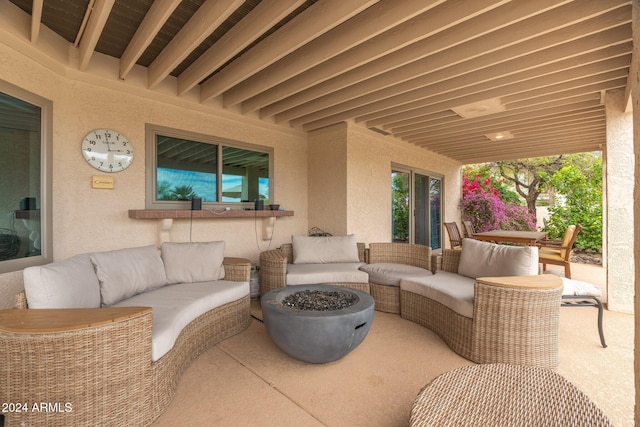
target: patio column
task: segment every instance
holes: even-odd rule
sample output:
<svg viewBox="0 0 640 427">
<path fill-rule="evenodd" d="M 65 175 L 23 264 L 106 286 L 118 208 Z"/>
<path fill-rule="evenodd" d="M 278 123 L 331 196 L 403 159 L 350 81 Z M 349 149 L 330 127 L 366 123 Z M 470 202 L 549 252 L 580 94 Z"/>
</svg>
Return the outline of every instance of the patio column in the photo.
<svg viewBox="0 0 640 427">
<path fill-rule="evenodd" d="M 604 228 L 603 239 L 607 270 L 607 286 L 608 308 L 615 311 L 634 313 L 634 222 L 633 218 L 634 208 L 634 157 L 633 134 L 633 114 L 625 112 L 626 103 L 624 90 L 607 91 L 605 99 L 606 121 L 606 147 L 604 151 L 606 168 L 605 173 Z"/>
</svg>

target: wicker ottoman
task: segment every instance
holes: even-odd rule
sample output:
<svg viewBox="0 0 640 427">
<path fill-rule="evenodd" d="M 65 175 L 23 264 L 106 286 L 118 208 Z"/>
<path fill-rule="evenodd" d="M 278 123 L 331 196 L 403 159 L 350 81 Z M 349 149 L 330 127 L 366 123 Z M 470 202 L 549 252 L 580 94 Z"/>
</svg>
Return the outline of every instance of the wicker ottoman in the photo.
<svg viewBox="0 0 640 427">
<path fill-rule="evenodd" d="M 464 367 L 442 374 L 425 387 L 418 395 L 412 407 L 410 422 L 411 426 L 534 426 L 611 426 L 610 421 L 594 403 L 581 391 L 563 377 L 549 369 L 528 366 L 501 364 L 483 364 Z"/>
</svg>

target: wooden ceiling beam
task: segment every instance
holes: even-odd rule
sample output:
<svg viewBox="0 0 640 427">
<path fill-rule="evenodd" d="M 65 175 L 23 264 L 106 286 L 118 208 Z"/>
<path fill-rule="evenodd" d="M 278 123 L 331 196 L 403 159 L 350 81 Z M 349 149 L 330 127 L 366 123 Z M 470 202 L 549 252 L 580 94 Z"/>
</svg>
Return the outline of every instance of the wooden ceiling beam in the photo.
<svg viewBox="0 0 640 427">
<path fill-rule="evenodd" d="M 319 0 L 284 26 L 260 42 L 251 50 L 237 59 L 201 85 L 201 103 L 221 94 L 237 84 L 243 81 L 309 42 L 351 18 L 377 2 L 377 0 Z"/>
<path fill-rule="evenodd" d="M 32 44 L 37 43 L 39 37 L 43 6 L 43 0 L 33 0 L 32 6 L 31 21 L 31 27 L 30 40 Z"/>
<path fill-rule="evenodd" d="M 443 149 L 431 150 L 451 158 L 468 160 L 482 156 L 489 158 L 494 158 L 510 153 L 522 153 L 531 152 L 530 145 L 535 145 L 538 152 L 546 148 L 554 150 L 556 154 L 562 154 L 569 146 L 573 146 L 573 153 L 585 149 L 599 149 L 598 146 L 603 144 L 606 132 L 603 126 L 602 130 L 589 131 L 564 137 L 562 136 L 550 138 L 536 138 L 519 141 L 509 140 L 497 143 L 487 139 L 484 141 L 481 140 L 474 144 L 465 144 L 454 149 Z M 429 150 L 429 147 L 423 147 Z"/>
<path fill-rule="evenodd" d="M 533 78 L 542 75 L 550 75 L 561 71 L 579 67 L 586 70 L 584 66 L 608 58 L 622 55 L 629 52 L 631 46 L 627 43 L 611 46 L 615 41 L 619 43 L 622 37 L 630 36 L 630 28 L 626 25 L 615 30 L 609 30 L 597 37 L 590 36 L 587 40 L 569 42 L 562 46 L 530 54 L 523 58 L 517 58 L 481 69 L 469 70 L 462 64 L 455 65 L 452 69 L 462 68 L 469 72 L 451 77 L 452 70 L 447 68 L 375 91 L 373 86 L 361 96 L 321 110 L 315 105 L 314 112 L 290 121 L 293 125 L 297 125 L 347 111 L 354 116 L 359 116 L 372 104 L 379 108 L 403 104 L 419 99 L 438 98 L 430 95 L 439 94 L 441 99 L 448 97 L 447 93 L 462 92 L 469 88 L 479 91 Z M 573 53 L 588 51 L 588 53 L 574 56 Z M 584 50 L 579 50 L 578 45 L 583 45 Z M 338 96 L 333 94 L 330 98 L 334 99 Z M 376 77 L 370 81 L 375 84 Z M 473 64 L 474 60 L 465 62 Z M 398 81 L 390 78 L 389 81 Z"/>
<path fill-rule="evenodd" d="M 552 117 L 564 117 L 568 115 L 576 114 L 593 111 L 604 111 L 599 99 L 591 99 L 578 102 L 569 102 L 562 105 L 550 106 L 546 106 L 536 109 L 530 108 L 512 111 L 507 112 L 490 116 L 485 116 L 483 121 L 477 121 L 467 124 L 466 121 L 475 119 L 464 119 L 462 123 L 458 126 L 452 127 L 445 129 L 441 128 L 428 131 L 433 134 L 446 134 L 449 132 L 454 133 L 461 129 L 460 132 L 470 132 L 479 127 L 504 127 L 513 122 L 518 122 L 522 120 L 540 120 Z"/>
<path fill-rule="evenodd" d="M 488 84 L 484 84 L 477 87 L 466 88 L 430 97 L 424 97 L 429 93 L 421 90 L 414 91 L 415 101 L 405 102 L 401 104 L 390 105 L 386 99 L 369 108 L 373 112 L 367 112 L 363 109 L 350 114 L 356 114 L 356 122 L 367 121 L 367 126 L 378 126 L 404 118 L 415 117 L 418 109 L 424 113 L 422 107 L 426 107 L 433 112 L 449 109 L 460 105 L 492 99 L 528 91 L 540 87 L 552 87 L 556 91 L 613 79 L 626 74 L 629 61 L 628 56 L 623 56 L 596 63 L 590 64 L 583 67 L 563 70 L 550 74 L 534 77 L 527 80 L 519 80 L 510 76 L 497 80 L 501 82 L 515 81 L 502 86 L 492 87 Z M 359 115 L 359 111 L 365 112 L 364 117 Z M 602 74 L 593 74 L 599 72 Z"/>
<path fill-rule="evenodd" d="M 353 117 L 358 123 L 366 120 L 366 127 L 379 127 L 391 122 L 449 109 L 463 104 L 482 101 L 527 91 L 537 87 L 550 86 L 559 82 L 567 82 L 574 87 L 614 78 L 610 75 L 597 75 L 580 80 L 582 75 L 590 75 L 601 70 L 609 70 L 613 69 L 615 73 L 623 67 L 628 66 L 628 58 L 623 56 L 573 69 L 565 70 L 524 80 L 518 75 L 513 75 L 500 78 L 495 81 L 434 95 L 425 87 L 412 92 L 414 100 L 407 94 L 385 99 L 375 103 L 313 121 L 304 121 L 303 128 L 307 130 L 312 130 Z M 296 124 L 297 120 L 290 123 Z"/>
<path fill-rule="evenodd" d="M 561 135 L 566 136 L 572 133 L 581 132 L 602 128 L 606 125 L 606 119 L 602 113 L 601 115 L 590 120 L 579 120 L 574 122 L 568 121 L 558 125 L 557 121 L 550 126 L 529 126 L 522 128 L 515 127 L 507 129 L 516 137 L 507 141 L 517 141 L 528 140 L 540 136 L 550 137 L 556 135 Z M 479 131 L 473 135 L 453 137 L 447 139 L 425 140 L 418 142 L 410 138 L 402 138 L 403 140 L 418 146 L 434 149 L 450 147 L 453 142 L 457 144 L 472 143 L 479 139 L 483 139 L 490 143 L 490 139 L 484 134 Z"/>
<path fill-rule="evenodd" d="M 236 24 L 186 69 L 178 77 L 178 94 L 181 95 L 190 90 L 237 54 L 304 3 L 304 0 L 263 0 L 253 10 Z"/>
<path fill-rule="evenodd" d="M 269 105 L 281 100 L 291 103 L 292 99 L 283 100 L 288 97 L 297 98 L 307 88 L 316 87 L 321 83 L 366 64 L 366 77 L 352 77 L 360 80 L 387 70 L 394 63 L 396 67 L 428 54 L 429 50 L 443 49 L 436 42 L 430 43 L 429 48 L 421 48 L 416 42 L 422 41 L 437 33 L 499 6 L 505 2 L 501 0 L 480 0 L 472 3 L 446 2 L 398 26 L 363 43 L 300 74 L 296 78 L 281 83 L 243 102 L 243 112 L 249 112 L 266 106 L 268 108 L 260 113 L 265 118 L 290 107 L 283 106 L 269 113 Z M 479 34 L 465 34 L 458 32 L 456 38 L 475 37 Z M 451 39 L 441 43 L 456 44 Z M 293 101 L 297 105 L 305 101 Z M 487 30 L 490 24 L 485 23 Z M 476 31 L 483 31 L 479 27 Z M 362 69 L 358 72 L 362 74 Z"/>
<path fill-rule="evenodd" d="M 301 73 L 391 29 L 440 4 L 445 0 L 406 0 L 402 2 L 395 0 L 381 0 L 347 21 L 306 44 L 275 63 L 257 73 L 250 79 L 244 81 L 225 92 L 223 96 L 223 106 L 228 107 L 233 106 Z"/>
<path fill-rule="evenodd" d="M 82 35 L 78 46 L 79 56 L 79 70 L 85 71 L 95 50 L 95 48 L 98 42 L 115 1 L 116 0 L 96 0 L 91 11 L 87 11 L 91 14 L 88 19 L 86 27 Z"/>
<path fill-rule="evenodd" d="M 252 108 L 261 106 L 261 117 L 268 117 L 287 111 L 316 99 L 417 61 L 431 71 L 428 59 L 441 52 L 446 56 L 446 52 L 453 53 L 461 61 L 475 55 L 479 50 L 465 44 L 497 30 L 508 26 L 539 13 L 545 7 L 558 6 L 558 2 L 547 1 L 534 4 L 530 2 L 510 3 L 488 11 L 467 21 L 460 21 L 460 16 L 465 16 L 468 11 L 461 11 L 472 5 L 489 7 L 478 2 L 468 3 L 448 3 L 406 24 L 409 28 L 405 31 L 383 35 L 362 46 L 345 53 L 334 61 L 330 61 L 303 74 L 293 81 L 287 82 L 259 96 L 260 102 L 255 103 Z M 424 35 L 420 41 L 396 50 L 406 38 L 398 40 L 399 36 L 406 34 L 420 34 L 421 31 Z M 370 51 L 374 53 L 375 60 L 367 63 L 365 68 L 361 66 L 371 55 Z M 424 34 L 422 27 L 433 28 L 432 32 Z M 391 49 L 382 57 L 381 48 Z M 276 121 L 287 120 L 291 117 L 283 116 Z M 499 46 L 504 46 L 504 37 L 499 40 Z M 394 83 L 398 80 L 390 80 L 384 84 Z M 487 48 L 487 43 L 483 43 L 483 48 Z M 448 64 L 456 61 L 446 60 Z M 304 115 L 306 110 L 297 115 Z"/>
<path fill-rule="evenodd" d="M 521 43 L 516 43 L 518 34 L 513 34 L 507 37 L 508 29 L 469 42 L 456 48 L 432 55 L 350 86 L 337 92 L 328 93 L 305 104 L 276 115 L 276 122 L 290 120 L 295 125 L 295 118 L 305 117 L 310 121 L 316 120 L 333 108 L 330 115 L 335 114 L 337 104 L 346 111 L 368 103 L 427 86 L 433 87 L 435 91 L 440 90 L 434 84 L 448 80 L 454 87 L 453 78 L 467 75 L 468 84 L 472 84 L 482 77 L 485 81 L 493 76 L 498 76 L 538 67 L 544 64 L 569 58 L 588 52 L 601 49 L 630 40 L 631 36 L 631 27 L 627 24 L 607 29 L 614 21 L 619 23 L 624 7 L 607 14 L 544 35 Z M 531 32 L 520 32 L 521 37 L 531 37 Z M 538 20 L 548 25 L 553 25 L 540 17 L 531 20 Z M 586 37 L 578 37 L 590 32 L 597 32 Z M 539 31 L 540 25 L 528 28 Z"/>
<path fill-rule="evenodd" d="M 165 1 L 157 1 L 152 4 L 131 40 L 129 42 L 120 59 L 120 66 L 119 75 L 121 79 L 125 79 L 128 74 L 138 60 L 139 59 L 182 0 L 169 0 Z"/>
<path fill-rule="evenodd" d="M 172 40 L 148 67 L 147 80 L 148 88 L 151 89 L 155 87 L 171 73 L 175 68 L 234 12 L 237 8 L 243 4 L 244 0 L 206 0 L 198 9 Z"/>
<path fill-rule="evenodd" d="M 455 113 L 451 110 L 446 110 L 452 114 L 448 120 L 442 120 L 433 123 L 429 119 L 432 115 L 427 115 L 415 118 L 395 122 L 383 127 L 383 129 L 392 133 L 396 134 L 408 131 L 422 130 L 432 132 L 446 131 L 454 127 L 471 128 L 491 122 L 510 121 L 514 115 L 521 115 L 517 117 L 523 117 L 523 113 L 530 114 L 528 113 L 538 114 L 546 109 L 564 106 L 571 104 L 577 104 L 591 101 L 595 107 L 600 105 L 600 98 L 599 94 L 586 94 L 574 97 L 564 97 L 533 106 L 524 106 L 517 108 L 508 108 L 505 112 L 465 119 Z"/>
<path fill-rule="evenodd" d="M 518 136 L 523 132 L 527 132 L 531 129 L 543 129 L 560 128 L 602 120 L 604 115 L 602 110 L 591 110 L 591 111 L 576 113 L 571 112 L 564 115 L 557 115 L 539 120 L 533 119 L 529 121 L 525 120 L 511 122 L 503 126 L 491 126 L 474 128 L 474 130 L 457 132 L 445 135 L 445 134 L 426 135 L 422 134 L 418 135 L 394 136 L 418 145 L 427 144 L 431 146 L 439 144 L 447 144 L 453 139 L 468 138 L 473 138 L 478 135 L 484 135 L 497 132 L 509 131 Z"/>
</svg>

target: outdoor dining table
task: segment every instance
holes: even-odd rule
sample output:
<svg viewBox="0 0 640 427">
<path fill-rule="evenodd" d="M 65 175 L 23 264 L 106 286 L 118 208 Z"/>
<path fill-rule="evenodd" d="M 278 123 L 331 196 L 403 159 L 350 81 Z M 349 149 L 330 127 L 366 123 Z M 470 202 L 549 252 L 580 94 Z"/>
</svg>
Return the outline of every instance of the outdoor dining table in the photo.
<svg viewBox="0 0 640 427">
<path fill-rule="evenodd" d="M 494 231 L 481 232 L 473 234 L 473 238 L 479 240 L 501 243 L 513 243 L 526 244 L 532 246 L 537 242 L 546 238 L 547 232 L 529 231 L 492 230 Z"/>
</svg>

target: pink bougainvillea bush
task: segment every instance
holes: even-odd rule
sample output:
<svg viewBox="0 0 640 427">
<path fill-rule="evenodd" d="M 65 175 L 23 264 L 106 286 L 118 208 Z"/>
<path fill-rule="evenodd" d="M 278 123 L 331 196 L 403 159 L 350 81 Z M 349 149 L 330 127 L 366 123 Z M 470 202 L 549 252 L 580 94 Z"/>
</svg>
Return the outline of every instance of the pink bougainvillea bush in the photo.
<svg viewBox="0 0 640 427">
<path fill-rule="evenodd" d="M 479 174 L 473 180 L 467 175 L 463 176 L 461 209 L 465 220 L 470 220 L 477 232 L 489 231 L 498 229 L 511 230 L 536 230 L 536 218 L 527 210 L 526 206 L 522 206 L 511 203 L 506 203 L 502 200 L 498 191 L 493 185 L 490 178 L 484 178 Z"/>
</svg>

